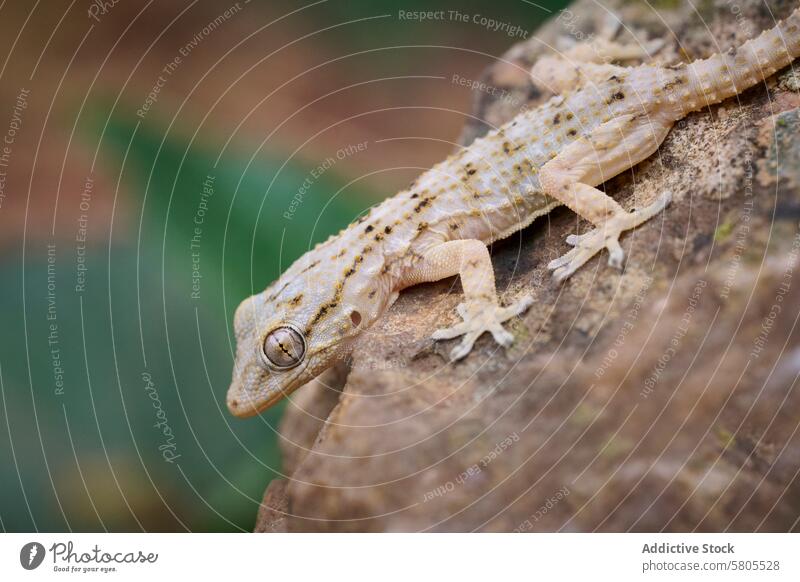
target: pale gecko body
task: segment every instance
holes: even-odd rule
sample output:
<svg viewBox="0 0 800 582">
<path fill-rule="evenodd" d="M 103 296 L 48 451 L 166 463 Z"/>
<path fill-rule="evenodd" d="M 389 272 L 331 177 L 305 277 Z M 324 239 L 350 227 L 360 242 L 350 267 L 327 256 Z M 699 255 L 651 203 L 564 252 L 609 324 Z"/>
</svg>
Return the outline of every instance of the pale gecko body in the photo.
<svg viewBox="0 0 800 582">
<path fill-rule="evenodd" d="M 342 232 L 306 253 L 267 289 L 241 302 L 234 323 L 238 348 L 227 404 L 236 416 L 249 416 L 265 409 L 349 354 L 357 337 L 383 315 L 405 287 L 459 274 L 465 297 L 458 310 L 462 321 L 450 328 L 433 332 L 434 340 L 465 336 L 450 356 L 455 360 L 466 356 L 479 336 L 488 330 L 497 342 L 508 347 L 514 338 L 501 324 L 526 310 L 534 300 L 528 296 L 507 299 L 505 308 L 497 297 L 491 261 L 486 245 L 510 235 L 563 203 L 596 227 L 587 234 L 567 237 L 573 249 L 549 265 L 558 281 L 567 278 L 599 251 L 608 248 L 610 265 L 622 266 L 623 255 L 618 236 L 657 215 L 671 200 L 666 192 L 641 209 L 630 213 L 595 187 L 640 162 L 655 152 L 674 123 L 689 113 L 735 95 L 765 79 L 800 55 L 800 10 L 795 10 L 785 21 L 735 50 L 690 64 L 671 67 L 649 65 L 627 68 L 607 64 L 608 58 L 572 62 L 564 82 L 573 82 L 576 71 L 585 81 L 583 88 L 554 98 L 538 108 L 527 111 L 421 175 L 409 188 L 383 202 Z M 604 49 L 631 58 L 631 47 L 606 42 Z M 559 84 L 559 76 L 552 74 L 551 83 Z"/>
</svg>

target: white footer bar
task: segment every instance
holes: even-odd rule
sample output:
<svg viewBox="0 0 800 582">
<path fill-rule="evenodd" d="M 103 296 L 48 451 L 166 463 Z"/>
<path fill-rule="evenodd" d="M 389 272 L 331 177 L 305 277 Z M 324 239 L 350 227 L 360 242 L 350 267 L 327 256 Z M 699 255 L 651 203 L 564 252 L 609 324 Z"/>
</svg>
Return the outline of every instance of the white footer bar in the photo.
<svg viewBox="0 0 800 582">
<path fill-rule="evenodd" d="M 384 581 L 432 580 L 439 576 L 444 580 L 577 580 L 642 580 L 769 581 L 800 580 L 800 537 L 793 534 L 346 534 L 332 535 L 310 534 L 0 534 L 0 580 L 87 579 L 139 580 L 153 576 L 158 579 L 196 574 L 207 580 L 217 577 L 222 582 L 245 582 L 255 575 L 264 580 Z"/>
</svg>

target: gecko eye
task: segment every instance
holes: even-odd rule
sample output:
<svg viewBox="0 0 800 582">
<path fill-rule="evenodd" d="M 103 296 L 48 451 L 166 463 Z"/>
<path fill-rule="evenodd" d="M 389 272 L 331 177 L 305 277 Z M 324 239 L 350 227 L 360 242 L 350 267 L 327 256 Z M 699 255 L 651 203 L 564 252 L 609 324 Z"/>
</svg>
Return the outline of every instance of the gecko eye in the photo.
<svg viewBox="0 0 800 582">
<path fill-rule="evenodd" d="M 263 354 L 266 365 L 273 369 L 280 370 L 293 368 L 302 362 L 306 351 L 306 344 L 303 335 L 296 327 L 287 324 L 274 329 L 265 337 L 263 345 Z"/>
</svg>

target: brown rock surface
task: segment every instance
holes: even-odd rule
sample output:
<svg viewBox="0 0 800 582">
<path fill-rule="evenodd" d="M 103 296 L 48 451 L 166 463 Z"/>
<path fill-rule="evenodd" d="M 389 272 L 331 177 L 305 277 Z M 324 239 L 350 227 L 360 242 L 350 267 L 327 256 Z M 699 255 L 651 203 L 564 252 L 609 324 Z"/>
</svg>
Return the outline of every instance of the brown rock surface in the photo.
<svg viewBox="0 0 800 582">
<path fill-rule="evenodd" d="M 796 77 L 785 71 L 736 99 L 692 115 L 677 125 L 655 156 L 605 186 L 624 207 L 632 208 L 671 188 L 677 198 L 664 214 L 623 239 L 628 265 L 623 273 L 607 267 L 605 255 L 591 261 L 562 287 L 549 281 L 546 263 L 566 251 L 565 236 L 588 226 L 563 208 L 492 249 L 499 290 L 508 301 L 527 290 L 539 298 L 536 306 L 511 326 L 518 340 L 507 353 L 484 336 L 467 359 L 453 366 L 446 361 L 451 342 L 436 345 L 428 338 L 434 329 L 453 323 L 462 292 L 456 279 L 409 289 L 378 325 L 360 340 L 342 394 L 318 384 L 300 389 L 283 419 L 285 465 L 291 479 L 270 484 L 258 531 L 630 531 L 800 530 L 800 434 L 800 338 L 796 327 L 799 312 L 800 120 Z M 702 2 L 699 15 L 686 3 L 658 2 L 666 8 L 656 13 L 642 2 L 607 1 L 624 22 L 674 43 L 674 53 L 698 58 L 745 40 L 788 12 L 796 3 L 740 0 L 741 13 L 732 13 L 725 2 Z M 488 83 L 499 83 L 520 101 L 481 99 L 475 115 L 493 125 L 511 118 L 528 97 L 533 105 L 547 97 L 501 61 L 486 73 Z M 510 49 L 507 60 L 526 69 L 541 54 L 542 44 L 532 39 Z M 601 5 L 584 0 L 571 7 L 584 33 L 600 18 Z M 553 21 L 538 35 L 551 43 L 566 30 Z M 484 131 L 484 125 L 465 128 L 465 143 Z"/>
</svg>

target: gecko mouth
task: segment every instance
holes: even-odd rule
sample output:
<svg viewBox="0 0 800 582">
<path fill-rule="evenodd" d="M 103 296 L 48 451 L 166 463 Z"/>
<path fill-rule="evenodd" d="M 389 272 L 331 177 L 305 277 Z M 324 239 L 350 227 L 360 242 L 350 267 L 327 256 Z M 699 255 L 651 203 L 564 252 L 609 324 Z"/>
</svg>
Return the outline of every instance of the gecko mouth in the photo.
<svg viewBox="0 0 800 582">
<path fill-rule="evenodd" d="M 287 395 L 282 391 L 277 391 L 268 398 L 262 400 L 258 400 L 246 397 L 242 398 L 236 395 L 228 397 L 227 404 L 229 411 L 235 416 L 241 418 L 245 418 L 254 416 L 269 408 Z"/>
<path fill-rule="evenodd" d="M 228 391 L 226 401 L 229 411 L 235 416 L 243 418 L 254 416 L 274 405 L 304 383 L 301 379 L 309 364 L 309 357 L 289 371 L 278 371 L 267 368 L 261 361 L 260 357 L 253 357 L 243 366 L 235 368 L 233 379 Z"/>
</svg>

